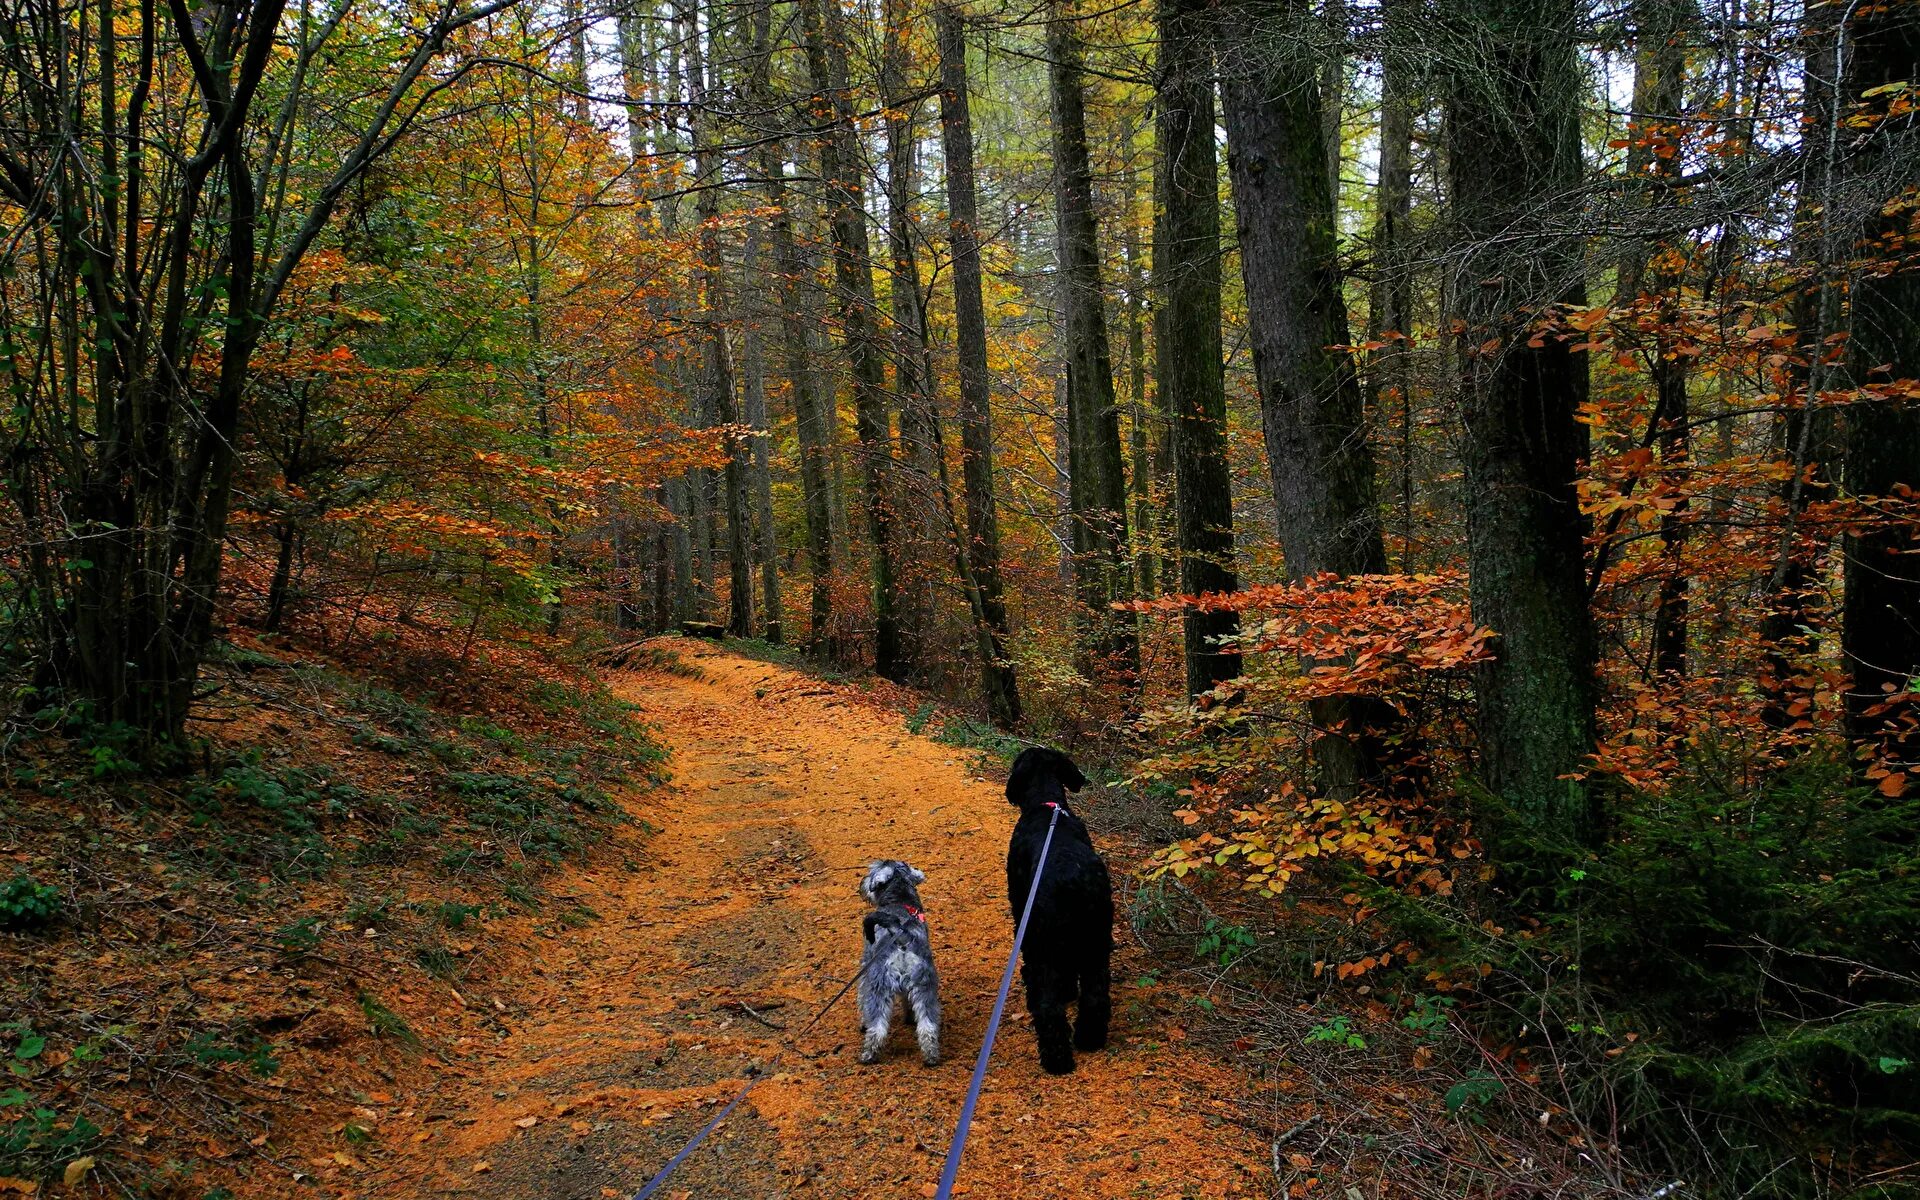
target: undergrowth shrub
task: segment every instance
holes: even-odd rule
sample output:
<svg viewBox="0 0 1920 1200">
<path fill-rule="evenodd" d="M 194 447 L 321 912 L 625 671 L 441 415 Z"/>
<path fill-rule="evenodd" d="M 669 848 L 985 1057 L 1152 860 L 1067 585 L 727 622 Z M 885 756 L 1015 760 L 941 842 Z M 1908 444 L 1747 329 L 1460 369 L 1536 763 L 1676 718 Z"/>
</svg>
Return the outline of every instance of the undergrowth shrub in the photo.
<svg viewBox="0 0 1920 1200">
<path fill-rule="evenodd" d="M 61 894 L 58 888 L 41 883 L 28 873 L 20 872 L 0 886 L 0 930 L 28 933 L 38 932 L 47 928 L 59 914 Z"/>
<path fill-rule="evenodd" d="M 1520 857 L 1482 840 L 1527 833 L 1469 784 L 1334 799 L 1299 784 L 1307 758 L 1248 712 L 1291 693 L 1292 681 L 1252 678 L 1236 711 L 1169 715 L 1149 722 L 1164 749 L 1137 777 L 1179 790 L 1175 813 L 1189 828 L 1148 867 L 1155 886 L 1191 889 L 1232 921 L 1277 920 L 1285 932 L 1226 962 L 1225 921 L 1194 926 L 1199 959 L 1303 992 L 1375 1006 L 1384 1000 L 1404 1027 L 1431 1041 L 1452 1023 L 1473 1036 L 1511 1073 L 1462 1099 L 1459 1109 L 1492 1120 L 1496 1082 L 1560 1098 L 1597 1149 L 1681 1180 L 1703 1196 L 1773 1199 L 1920 1196 L 1911 1168 L 1920 1161 L 1920 801 L 1861 786 L 1842 746 L 1804 738 L 1795 752 L 1756 757 L 1739 727 L 1703 723 L 1677 742 L 1659 775 L 1610 777 L 1603 786 L 1609 826 L 1602 850 L 1533 845 Z M 1494 869 L 1514 860 L 1535 864 L 1524 877 Z M 1448 752 L 1437 761 L 1457 773 L 1472 760 Z M 1436 711 L 1409 698 L 1407 712 Z"/>
<path fill-rule="evenodd" d="M 1920 1157 L 1920 800 L 1888 800 L 1852 783 L 1847 764 L 1833 755 L 1808 754 L 1750 788 L 1725 787 L 1711 755 L 1665 794 L 1633 796 L 1607 849 L 1569 889 L 1570 918 L 1549 930 L 1542 952 L 1579 962 L 1589 1003 L 1609 1031 L 1640 1033 L 1610 1063 L 1603 1080 L 1638 1139 L 1659 1141 L 1678 1159 L 1714 1176 L 1729 1194 L 1803 1196 Z M 1892 1194 L 1868 1183 L 1852 1194 Z"/>
<path fill-rule="evenodd" d="M 1513 1046 L 1517 1072 L 1551 1074 L 1577 1113 L 1641 1158 L 1657 1160 L 1710 1196 L 1883 1198 L 1917 1193 L 1898 1176 L 1920 1158 L 1920 804 L 1857 786 L 1838 754 L 1809 752 L 1765 777 L 1743 782 L 1707 747 L 1662 791 L 1620 794 L 1607 847 L 1566 870 L 1554 912 L 1517 913 L 1493 884 L 1449 894 L 1418 893 L 1351 872 L 1345 879 L 1375 940 L 1420 948 L 1396 978 L 1410 988 L 1445 987 L 1486 1040 Z"/>
</svg>

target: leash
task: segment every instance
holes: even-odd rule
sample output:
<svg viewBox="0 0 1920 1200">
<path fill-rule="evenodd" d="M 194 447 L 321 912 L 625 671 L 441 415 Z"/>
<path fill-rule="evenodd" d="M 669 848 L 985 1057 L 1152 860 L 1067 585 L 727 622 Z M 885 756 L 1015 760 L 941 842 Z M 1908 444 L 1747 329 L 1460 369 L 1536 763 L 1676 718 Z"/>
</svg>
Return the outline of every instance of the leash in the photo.
<svg viewBox="0 0 1920 1200">
<path fill-rule="evenodd" d="M 983 1041 L 935 1194 L 935 1200 L 950 1200 L 976 1106 L 982 1090 L 992 1051 L 1008 997 L 1015 968 L 1028 926 L 1057 822 L 1063 806 L 1053 802 L 1047 803 L 1054 811 L 1036 864 L 1033 878 Z"/>
<path fill-rule="evenodd" d="M 790 1038 L 788 1042 L 760 1073 L 752 1078 L 721 1111 L 702 1127 L 634 1196 L 634 1200 L 646 1200 L 739 1105 L 759 1083 L 772 1075 L 791 1049 L 847 994 L 861 978 L 857 971 L 826 1004 L 820 1008 L 809 1022 Z"/>
</svg>

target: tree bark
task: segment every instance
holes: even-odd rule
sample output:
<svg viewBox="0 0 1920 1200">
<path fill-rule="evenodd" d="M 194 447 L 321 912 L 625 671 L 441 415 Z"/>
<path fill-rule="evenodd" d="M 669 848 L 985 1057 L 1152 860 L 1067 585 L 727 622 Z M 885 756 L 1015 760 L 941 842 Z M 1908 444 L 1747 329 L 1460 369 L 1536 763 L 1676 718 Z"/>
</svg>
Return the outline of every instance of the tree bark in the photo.
<svg viewBox="0 0 1920 1200">
<path fill-rule="evenodd" d="M 808 313 L 811 307 L 811 271 L 796 246 L 783 140 L 769 137 L 757 152 L 770 212 L 767 219 L 782 350 L 795 415 L 810 583 L 808 631 L 805 644 L 809 653 L 821 654 L 826 646 L 832 619 L 833 532 L 832 509 L 832 436 L 811 353 Z M 753 15 L 754 63 L 750 89 L 762 110 L 771 113 L 777 108 L 771 78 L 773 0 L 765 0 Z M 769 609 L 778 616 L 782 609 L 770 597 Z M 777 588 L 777 566 L 772 573 Z"/>
<path fill-rule="evenodd" d="M 705 415 L 723 429 L 727 453 L 722 482 L 729 584 L 726 630 L 731 637 L 752 637 L 753 619 L 751 532 L 748 498 L 749 446 L 736 432 L 740 423 L 735 391 L 736 382 L 728 322 L 731 318 L 726 282 L 726 266 L 719 239 L 720 157 L 714 128 L 718 118 L 711 100 L 719 55 L 721 22 L 717 11 L 709 13 L 707 54 L 703 52 L 691 6 L 686 24 L 691 31 L 687 48 L 697 181 L 703 185 L 696 206 L 699 217 L 703 320 L 706 325 L 705 373 L 703 378 Z"/>
<path fill-rule="evenodd" d="M 1368 358 L 1369 407 L 1377 427 L 1391 405 L 1398 427 L 1393 468 L 1399 544 L 1398 570 L 1411 573 L 1415 568 L 1413 437 L 1413 268 L 1409 254 L 1413 172 L 1413 125 L 1419 72 L 1411 53 L 1412 31 L 1405 28 L 1411 0 L 1388 0 L 1383 9 L 1388 41 L 1382 64 L 1379 166 L 1372 245 L 1374 275 L 1369 296 L 1368 341 L 1381 344 Z"/>
<path fill-rule="evenodd" d="M 1575 484 L 1588 441 L 1576 415 L 1587 394 L 1587 359 L 1567 334 L 1539 328 L 1559 307 L 1585 304 L 1580 244 L 1562 215 L 1581 179 L 1580 82 L 1575 56 L 1577 16 L 1572 0 L 1464 0 L 1450 33 L 1449 177 L 1459 239 L 1451 291 L 1465 330 L 1461 340 L 1471 616 L 1497 633 L 1494 659 L 1476 670 L 1481 763 L 1486 785 L 1509 806 L 1513 865 L 1557 863 L 1561 853 L 1598 841 L 1601 823 L 1589 788 L 1569 777 L 1586 766 L 1595 739 L 1595 638 L 1584 582 L 1584 542 L 1589 526 L 1579 507 Z"/>
<path fill-rule="evenodd" d="M 978 215 L 966 50 L 962 19 L 954 4 L 942 3 L 935 14 L 941 71 L 941 115 L 954 295 L 962 470 L 967 540 L 965 559 L 978 600 L 975 623 L 981 638 L 981 688 L 990 718 L 1003 729 L 1019 722 L 1021 711 L 1014 665 L 1008 653 L 1009 628 L 1000 563 L 1000 543 L 994 483 L 991 385 L 978 237 Z"/>
<path fill-rule="evenodd" d="M 926 683 L 941 663 L 940 648 L 933 644 L 938 624 L 936 579 L 941 526 L 939 488 L 941 445 L 917 257 L 913 211 L 918 183 L 917 100 L 907 94 L 909 58 L 904 0 L 882 0 L 883 40 L 879 94 L 885 111 L 886 192 L 891 356 L 904 470 L 900 472 L 897 500 L 902 518 L 900 627 L 904 663 L 915 677 Z"/>
<path fill-rule="evenodd" d="M 1231 483 L 1226 453 L 1227 416 L 1222 347 L 1218 171 L 1214 147 L 1215 113 L 1206 6 L 1197 0 L 1158 0 L 1159 59 L 1156 99 L 1158 160 L 1153 275 L 1158 298 L 1154 308 L 1156 389 L 1171 409 L 1174 429 L 1177 534 L 1181 565 L 1181 592 L 1188 596 L 1236 591 Z M 1190 608 L 1183 614 L 1183 650 L 1188 694 L 1196 697 L 1241 674 L 1236 612 Z"/>
<path fill-rule="evenodd" d="M 1085 117 L 1082 52 L 1073 24 L 1072 0 L 1054 0 L 1047 27 L 1059 275 L 1062 307 L 1069 451 L 1069 495 L 1075 589 L 1083 624 L 1082 655 L 1091 671 L 1137 683 L 1140 660 L 1135 618 L 1112 607 L 1133 599 L 1127 532 L 1126 483 L 1106 324 Z"/>
<path fill-rule="evenodd" d="M 1828 498 L 1833 488 L 1834 412 L 1817 404 L 1817 396 L 1833 381 L 1835 350 L 1827 338 L 1840 329 L 1842 294 L 1833 277 L 1837 254 L 1833 205 L 1837 190 L 1838 13 L 1827 6 L 1808 13 L 1807 50 L 1803 69 L 1802 166 L 1797 185 L 1793 251 L 1808 280 L 1793 303 L 1797 345 L 1795 375 L 1802 402 L 1775 419 L 1774 452 L 1792 465 L 1792 475 L 1779 486 L 1782 528 L 1774 565 L 1767 581 L 1767 608 L 1760 625 L 1762 718 L 1773 729 L 1811 728 L 1816 690 L 1804 660 L 1817 651 L 1820 637 L 1811 628 L 1812 601 L 1822 582 L 1821 562 L 1830 540 L 1821 529 L 1810 529 L 1805 517 L 1810 505 Z"/>
<path fill-rule="evenodd" d="M 762 324 L 768 315 L 765 305 L 755 301 L 745 334 L 743 360 L 744 421 L 751 430 L 751 457 L 755 564 L 760 574 L 762 637 L 771 644 L 783 642 L 783 608 L 772 498 L 772 424 L 765 388 L 765 357 Z M 758 230 L 749 239 L 744 265 L 746 277 L 757 284 L 768 277 L 763 260 Z"/>
<path fill-rule="evenodd" d="M 1685 104 L 1686 65 L 1683 38 L 1697 16 L 1689 0 L 1636 0 L 1632 10 L 1635 32 L 1634 120 L 1626 169 L 1631 180 L 1653 182 L 1653 194 L 1646 208 L 1652 222 L 1671 209 L 1682 159 L 1680 153 L 1658 154 L 1648 142 L 1672 136 Z M 1682 469 L 1690 453 L 1687 352 L 1678 338 L 1680 275 L 1671 268 L 1649 268 L 1661 229 L 1656 228 L 1631 245 L 1621 260 L 1618 303 L 1634 304 L 1645 290 L 1657 306 L 1650 375 L 1654 393 L 1653 436 L 1662 469 Z M 1661 517 L 1660 532 L 1663 566 L 1654 613 L 1651 662 L 1655 678 L 1683 676 L 1687 671 L 1689 578 L 1684 552 L 1688 526 L 1685 501 Z"/>
<path fill-rule="evenodd" d="M 1903 96 L 1897 85 L 1920 77 L 1920 6 L 1912 0 L 1892 0 L 1891 4 L 1858 12 L 1852 33 L 1845 88 L 1876 121 L 1850 148 L 1851 191 L 1868 207 L 1866 238 L 1856 253 L 1877 263 L 1874 271 L 1858 274 L 1853 285 L 1851 353 L 1855 386 L 1872 387 L 1920 377 L 1920 227 L 1916 226 L 1914 167 L 1920 146 L 1911 115 L 1888 116 L 1888 103 Z M 1882 757 L 1900 770 L 1920 762 L 1920 732 L 1911 692 L 1920 672 L 1920 530 L 1908 514 L 1887 514 L 1846 539 L 1842 650 L 1853 681 L 1847 697 L 1847 733 L 1861 747 L 1863 763 Z M 1864 397 L 1845 410 L 1845 487 L 1855 499 L 1872 505 L 1920 482 L 1920 409 L 1909 399 Z M 1920 782 L 1907 783 L 1909 795 Z"/>
<path fill-rule="evenodd" d="M 867 524 L 872 546 L 872 600 L 874 612 L 875 671 L 883 677 L 899 682 L 904 674 L 897 611 L 895 525 L 892 491 L 894 463 L 884 373 L 885 365 L 872 278 L 871 250 L 858 173 L 858 147 L 845 60 L 846 46 L 839 5 L 832 0 L 801 0 L 803 39 L 817 107 L 832 114 L 832 126 L 820 142 L 821 173 L 828 189 L 834 269 L 844 339 L 853 379 L 856 437 L 860 443 Z"/>
<path fill-rule="evenodd" d="M 1261 395 L 1262 424 L 1274 491 L 1279 538 L 1289 580 L 1300 581 L 1321 574 L 1375 574 L 1386 568 L 1362 389 L 1350 355 L 1339 348 L 1350 342 L 1337 255 L 1334 203 L 1322 140 L 1322 112 L 1314 63 L 1302 52 L 1297 30 L 1313 18 L 1304 6 L 1280 0 L 1253 0 L 1223 11 L 1218 43 L 1234 196 L 1254 367 Z M 1313 755 L 1319 786 L 1328 795 L 1346 796 L 1383 776 L 1387 737 L 1396 724 L 1394 712 L 1378 699 L 1337 695 L 1309 705 L 1316 730 Z"/>
</svg>

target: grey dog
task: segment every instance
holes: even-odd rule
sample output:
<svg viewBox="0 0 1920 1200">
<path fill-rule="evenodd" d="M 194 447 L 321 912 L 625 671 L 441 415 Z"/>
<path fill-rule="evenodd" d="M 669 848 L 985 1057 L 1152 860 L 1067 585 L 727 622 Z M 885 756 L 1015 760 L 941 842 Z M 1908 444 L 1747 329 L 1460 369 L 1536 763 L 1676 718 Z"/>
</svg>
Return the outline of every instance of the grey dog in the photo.
<svg viewBox="0 0 1920 1200">
<path fill-rule="evenodd" d="M 940 1002 L 928 930 L 916 885 L 925 881 L 925 874 L 902 860 L 882 860 L 871 863 L 858 890 L 874 908 L 863 918 L 864 949 L 859 987 L 863 1040 L 858 1060 L 866 1065 L 878 1061 L 888 1036 L 897 997 L 905 997 L 924 1064 L 932 1066 L 939 1064 Z"/>
</svg>

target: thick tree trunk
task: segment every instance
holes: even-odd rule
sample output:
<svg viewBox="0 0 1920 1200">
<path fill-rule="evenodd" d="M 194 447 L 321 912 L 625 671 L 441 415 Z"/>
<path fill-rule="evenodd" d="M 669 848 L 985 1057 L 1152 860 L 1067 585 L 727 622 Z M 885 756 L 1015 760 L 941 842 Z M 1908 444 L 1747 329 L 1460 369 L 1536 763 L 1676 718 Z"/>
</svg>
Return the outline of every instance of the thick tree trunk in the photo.
<svg viewBox="0 0 1920 1200">
<path fill-rule="evenodd" d="M 1002 728 L 1011 728 L 1021 716 L 1014 665 L 1008 653 L 1009 628 L 1000 564 L 1000 543 L 994 482 L 991 387 L 978 234 L 978 216 L 966 51 L 961 16 L 952 4 L 942 4 L 935 14 L 941 71 L 941 114 L 954 294 L 960 432 L 967 541 L 965 558 L 978 599 L 975 623 L 981 637 L 981 687 L 990 718 Z"/>
<path fill-rule="evenodd" d="M 1047 28 L 1059 271 L 1067 384 L 1069 476 L 1074 583 L 1084 625 L 1083 655 L 1094 672 L 1136 682 L 1141 668 L 1135 619 L 1111 606 L 1133 599 L 1127 532 L 1126 482 L 1106 325 L 1085 118 L 1082 53 L 1073 24 L 1072 0 L 1054 0 Z"/>
<path fill-rule="evenodd" d="M 1451 290 L 1462 322 L 1464 450 L 1472 616 L 1496 632 L 1495 659 L 1477 670 L 1481 761 L 1486 784 L 1510 808 L 1513 863 L 1554 863 L 1560 852 L 1597 841 L 1601 824 L 1588 787 L 1568 776 L 1585 768 L 1595 738 L 1595 639 L 1584 579 L 1584 541 L 1589 525 L 1579 508 L 1575 483 L 1588 441 L 1576 415 L 1587 394 L 1587 359 L 1565 334 L 1538 329 L 1559 307 L 1584 305 L 1583 267 L 1577 233 L 1564 217 L 1583 172 L 1578 117 L 1581 83 L 1574 56 L 1577 15 L 1572 0 L 1466 0 L 1450 38 L 1449 164 L 1454 214 L 1460 240 Z"/>
<path fill-rule="evenodd" d="M 1231 481 L 1226 452 L 1227 417 L 1222 350 L 1218 172 L 1214 146 L 1215 117 L 1207 9 L 1199 0 L 1158 0 L 1158 37 L 1156 228 L 1153 257 L 1156 389 L 1172 410 L 1175 448 L 1176 516 L 1183 595 L 1235 592 Z M 1182 619 L 1187 692 L 1197 697 L 1241 673 L 1236 612 L 1189 608 Z"/>
<path fill-rule="evenodd" d="M 1302 5 L 1254 0 L 1223 12 L 1218 42 L 1232 178 L 1254 367 L 1261 394 L 1262 423 L 1274 491 L 1279 538 L 1289 579 L 1384 572 L 1386 567 L 1362 388 L 1349 354 L 1337 348 L 1350 341 L 1342 291 L 1316 65 L 1301 49 L 1298 30 L 1313 18 Z M 1315 701 L 1310 710 L 1318 733 L 1312 750 L 1320 786 L 1327 794 L 1344 796 L 1383 775 L 1387 733 L 1395 725 L 1393 710 L 1376 699 L 1343 695 Z"/>
<path fill-rule="evenodd" d="M 858 146 L 845 60 L 846 48 L 840 8 L 833 0 L 801 0 L 806 55 L 819 109 L 832 113 L 832 127 L 821 141 L 821 173 L 828 189 L 835 278 L 846 350 L 853 378 L 856 436 L 860 443 L 867 524 L 872 546 L 872 599 L 874 611 L 875 671 L 886 679 L 900 680 L 903 671 L 896 591 L 895 515 L 892 498 L 894 466 L 884 372 L 885 366 L 872 277 L 871 251 L 858 168 Z"/>
<path fill-rule="evenodd" d="M 1888 116 L 1888 104 L 1905 96 L 1897 85 L 1920 77 L 1920 5 L 1913 0 L 1893 0 L 1856 17 L 1845 78 L 1848 95 L 1865 101 L 1867 114 L 1880 118 L 1851 148 L 1849 167 L 1853 191 L 1870 207 L 1863 255 L 1885 266 L 1857 277 L 1853 285 L 1851 351 L 1856 385 L 1868 388 L 1920 377 L 1920 223 L 1916 222 L 1915 162 L 1920 159 L 1920 138 L 1911 115 Z M 1908 769 L 1920 763 L 1920 715 L 1910 696 L 1920 672 L 1920 531 L 1909 516 L 1888 514 L 1869 530 L 1847 537 L 1842 649 L 1853 682 L 1847 698 L 1847 732 L 1864 750 Z M 1851 495 L 1870 504 L 1920 483 L 1920 405 L 1884 395 L 1862 399 L 1845 410 L 1845 486 Z M 1920 771 L 1907 776 L 1909 791 L 1920 787 Z"/>
</svg>

